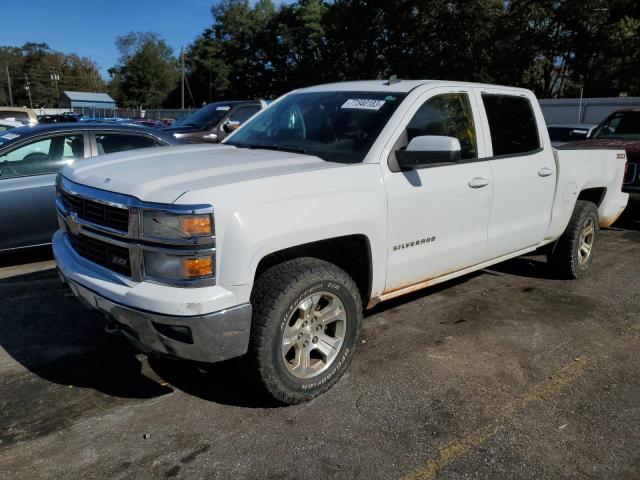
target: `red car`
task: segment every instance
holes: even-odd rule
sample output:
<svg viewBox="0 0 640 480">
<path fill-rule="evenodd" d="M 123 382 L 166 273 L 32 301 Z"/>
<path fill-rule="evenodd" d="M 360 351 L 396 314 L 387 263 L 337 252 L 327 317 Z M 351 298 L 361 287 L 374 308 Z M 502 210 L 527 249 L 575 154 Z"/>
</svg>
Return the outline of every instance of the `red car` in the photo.
<svg viewBox="0 0 640 480">
<path fill-rule="evenodd" d="M 622 191 L 629 193 L 635 200 L 640 200 L 640 109 L 630 109 L 617 111 L 608 116 L 604 121 L 600 123 L 587 140 L 563 145 L 560 149 L 566 148 L 575 149 L 599 149 L 604 148 L 625 149 L 627 157 L 627 164 Z"/>
</svg>

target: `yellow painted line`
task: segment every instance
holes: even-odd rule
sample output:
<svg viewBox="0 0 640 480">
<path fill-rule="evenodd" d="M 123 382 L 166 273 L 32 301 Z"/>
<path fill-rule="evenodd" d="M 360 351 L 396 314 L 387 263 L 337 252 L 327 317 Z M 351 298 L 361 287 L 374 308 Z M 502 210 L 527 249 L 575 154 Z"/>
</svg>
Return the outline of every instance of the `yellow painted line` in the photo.
<svg viewBox="0 0 640 480">
<path fill-rule="evenodd" d="M 437 457 L 426 461 L 424 465 L 415 469 L 405 476 L 402 480 L 428 480 L 436 478 L 439 472 L 448 465 L 471 450 L 485 443 L 497 434 L 504 424 L 505 420 L 527 407 L 531 403 L 540 400 L 546 400 L 556 395 L 564 388 L 572 383 L 583 374 L 587 360 L 586 356 L 581 356 L 554 373 L 544 381 L 535 385 L 523 394 L 507 404 L 492 424 L 483 427 L 471 433 L 461 440 L 449 444 L 440 449 Z"/>
</svg>

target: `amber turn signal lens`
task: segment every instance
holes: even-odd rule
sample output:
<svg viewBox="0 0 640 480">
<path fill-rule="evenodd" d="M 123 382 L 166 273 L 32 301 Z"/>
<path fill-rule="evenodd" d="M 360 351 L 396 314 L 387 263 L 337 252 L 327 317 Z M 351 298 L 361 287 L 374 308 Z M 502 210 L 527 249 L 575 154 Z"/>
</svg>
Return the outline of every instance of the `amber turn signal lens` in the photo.
<svg viewBox="0 0 640 480">
<path fill-rule="evenodd" d="M 195 236 L 212 235 L 212 230 L 211 217 L 208 215 L 199 215 L 197 216 L 184 216 L 180 217 L 180 228 L 183 233 L 190 236 Z"/>
<path fill-rule="evenodd" d="M 213 273 L 213 257 L 200 257 L 196 258 L 187 258 L 183 259 L 182 268 L 184 277 L 189 279 L 194 278 L 210 277 Z"/>
</svg>

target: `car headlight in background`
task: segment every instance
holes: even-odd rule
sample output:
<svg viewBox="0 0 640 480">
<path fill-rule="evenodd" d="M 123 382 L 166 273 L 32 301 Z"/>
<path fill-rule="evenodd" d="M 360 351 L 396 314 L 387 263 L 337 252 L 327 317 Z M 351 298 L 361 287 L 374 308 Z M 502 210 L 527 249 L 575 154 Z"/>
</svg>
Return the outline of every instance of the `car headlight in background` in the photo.
<svg viewBox="0 0 640 480">
<path fill-rule="evenodd" d="M 175 239 L 182 240 L 191 238 L 210 237 L 214 235 L 213 217 L 209 214 L 179 214 L 161 211 L 143 210 L 142 215 L 142 237 L 150 237 L 162 239 Z"/>
<path fill-rule="evenodd" d="M 215 278 L 215 257 L 212 255 L 178 255 L 149 251 L 144 251 L 144 267 L 145 275 L 153 277 L 159 280 L 180 281 L 184 281 Z"/>
</svg>

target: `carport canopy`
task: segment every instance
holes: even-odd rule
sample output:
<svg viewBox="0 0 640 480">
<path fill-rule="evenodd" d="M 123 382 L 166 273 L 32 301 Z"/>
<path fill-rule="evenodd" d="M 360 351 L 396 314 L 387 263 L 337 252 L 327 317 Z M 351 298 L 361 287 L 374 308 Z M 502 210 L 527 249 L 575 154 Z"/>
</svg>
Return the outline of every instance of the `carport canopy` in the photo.
<svg viewBox="0 0 640 480">
<path fill-rule="evenodd" d="M 76 112 L 81 111 L 84 113 L 86 111 L 96 111 L 115 110 L 116 106 L 116 102 L 109 94 L 100 92 L 86 92 L 64 91 L 61 99 L 60 106 L 64 108 L 69 108 Z"/>
</svg>

